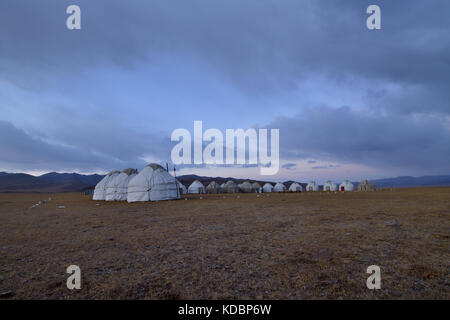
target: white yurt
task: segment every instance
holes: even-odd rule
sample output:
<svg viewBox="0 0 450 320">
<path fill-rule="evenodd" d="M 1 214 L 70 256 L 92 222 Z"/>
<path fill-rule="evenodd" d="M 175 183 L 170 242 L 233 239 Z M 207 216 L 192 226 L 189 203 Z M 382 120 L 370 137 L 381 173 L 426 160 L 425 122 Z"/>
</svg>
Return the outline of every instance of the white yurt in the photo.
<svg viewBox="0 0 450 320">
<path fill-rule="evenodd" d="M 372 184 L 367 180 L 364 180 L 358 185 L 357 190 L 360 191 L 374 191 L 376 189 L 374 185 Z"/>
<path fill-rule="evenodd" d="M 278 183 L 274 186 L 273 191 L 274 192 L 285 192 L 286 190 L 286 189 L 285 185 L 281 183 Z"/>
<path fill-rule="evenodd" d="M 293 182 L 290 186 L 288 190 L 291 192 L 302 192 L 303 190 L 302 186 L 298 183 L 297 182 Z"/>
<path fill-rule="evenodd" d="M 306 191 L 319 191 L 319 187 L 316 183 L 315 181 L 311 181 L 307 184 L 306 189 Z"/>
<path fill-rule="evenodd" d="M 129 181 L 128 187 L 127 202 L 150 201 L 171 200 L 180 198 L 180 195 L 176 179 L 165 170 L 164 168 L 157 164 L 149 164 L 138 174 Z"/>
<path fill-rule="evenodd" d="M 106 192 L 105 201 L 127 201 L 127 194 L 128 184 L 130 180 L 136 176 L 138 172 L 136 169 L 129 168 L 124 170 L 109 181 L 106 187 Z"/>
<path fill-rule="evenodd" d="M 339 187 L 339 191 L 353 191 L 354 189 L 354 185 L 348 180 L 346 180 L 340 184 Z"/>
<path fill-rule="evenodd" d="M 219 184 L 215 181 L 211 181 L 206 188 L 206 193 L 212 194 L 216 194 L 221 193 L 221 188 Z"/>
<path fill-rule="evenodd" d="M 106 190 L 108 183 L 118 175 L 121 173 L 118 171 L 113 171 L 109 173 L 96 185 L 94 192 L 93 199 L 94 200 L 105 200 L 106 198 Z"/>
<path fill-rule="evenodd" d="M 259 183 L 255 182 L 252 185 L 253 191 L 257 193 L 261 193 L 261 187 Z"/>
<path fill-rule="evenodd" d="M 196 180 L 188 187 L 188 193 L 191 194 L 202 194 L 206 193 L 205 187 L 204 186 L 200 181 Z"/>
<path fill-rule="evenodd" d="M 262 189 L 263 192 L 265 193 L 269 193 L 273 192 L 273 188 L 274 188 L 272 184 L 268 183 L 265 183 Z"/>
<path fill-rule="evenodd" d="M 225 185 L 227 184 L 223 183 L 220 185 L 221 191 L 222 193 L 225 188 Z"/>
<path fill-rule="evenodd" d="M 242 182 L 244 183 L 239 184 L 239 188 L 241 192 L 246 193 L 250 193 L 254 192 L 252 184 L 248 181 Z"/>
<path fill-rule="evenodd" d="M 176 180 L 177 184 L 178 184 L 178 188 L 180 192 L 180 195 L 184 195 L 187 194 L 187 189 L 180 181 Z"/>
<path fill-rule="evenodd" d="M 338 189 L 337 185 L 331 181 L 330 180 L 328 181 L 324 184 L 323 189 L 325 191 L 337 191 Z"/>
<path fill-rule="evenodd" d="M 234 181 L 230 180 L 226 182 L 224 187 L 222 188 L 222 192 L 225 193 L 235 193 L 239 192 L 239 188 L 237 184 Z"/>
</svg>

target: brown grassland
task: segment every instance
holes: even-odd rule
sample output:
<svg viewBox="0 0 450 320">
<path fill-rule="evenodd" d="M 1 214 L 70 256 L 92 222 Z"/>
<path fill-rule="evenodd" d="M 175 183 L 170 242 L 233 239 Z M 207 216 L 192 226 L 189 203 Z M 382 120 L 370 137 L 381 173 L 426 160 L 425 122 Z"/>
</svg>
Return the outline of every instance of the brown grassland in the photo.
<svg viewBox="0 0 450 320">
<path fill-rule="evenodd" d="M 2 296 L 8 299 L 450 299 L 450 256 L 449 248 L 450 226 L 450 187 L 385 190 L 372 192 L 271 194 L 238 194 L 185 196 L 179 201 L 140 203 L 99 202 L 77 193 L 59 194 L 0 194 L 0 292 L 12 292 Z M 70 291 L 66 286 L 66 268 L 73 264 L 80 266 L 82 275 L 82 289 Z M 370 290 L 366 288 L 367 267 L 374 264 L 381 267 L 381 290 Z M 50 197 L 50 201 L 30 210 L 30 205 Z"/>
</svg>

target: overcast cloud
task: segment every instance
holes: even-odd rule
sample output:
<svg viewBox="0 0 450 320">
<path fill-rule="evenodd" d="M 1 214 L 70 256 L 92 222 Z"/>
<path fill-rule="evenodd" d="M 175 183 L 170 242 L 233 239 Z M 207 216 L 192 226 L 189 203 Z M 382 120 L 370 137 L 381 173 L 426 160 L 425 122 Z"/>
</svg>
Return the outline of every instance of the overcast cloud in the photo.
<svg viewBox="0 0 450 320">
<path fill-rule="evenodd" d="M 192 130 L 193 120 L 201 120 L 207 128 L 239 128 L 262 127 L 280 129 L 282 170 L 300 180 L 305 174 L 296 163 L 309 161 L 312 175 L 321 170 L 343 170 L 350 164 L 371 168 L 376 176 L 398 172 L 415 175 L 450 174 L 450 23 L 448 16 L 450 5 L 447 1 L 320 1 L 258 0 L 120 1 L 64 1 L 1 0 L 0 6 L 0 171 L 63 171 L 104 172 L 115 168 L 142 167 L 146 162 L 169 160 L 171 147 L 170 136 L 172 130 L 182 127 Z M 77 3 L 82 9 L 82 30 L 70 31 L 65 28 L 66 6 Z M 365 27 L 366 9 L 369 4 L 378 4 L 382 11 L 382 30 L 371 31 Z M 215 175 L 227 175 L 226 168 L 218 168 Z"/>
</svg>

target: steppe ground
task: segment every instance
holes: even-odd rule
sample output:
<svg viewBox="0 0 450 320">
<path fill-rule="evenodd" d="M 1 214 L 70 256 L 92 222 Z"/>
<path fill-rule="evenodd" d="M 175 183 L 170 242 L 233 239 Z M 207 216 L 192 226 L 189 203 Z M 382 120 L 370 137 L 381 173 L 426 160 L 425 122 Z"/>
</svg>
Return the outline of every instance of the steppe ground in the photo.
<svg viewBox="0 0 450 320">
<path fill-rule="evenodd" d="M 6 299 L 294 299 L 450 299 L 450 188 L 429 188 L 389 189 L 372 192 L 332 192 L 268 194 L 237 194 L 184 196 L 182 200 L 135 204 L 95 201 L 78 193 L 62 194 L 0 194 L 0 294 Z M 66 268 L 73 264 L 81 267 L 82 289 L 71 291 L 66 288 Z M 381 290 L 370 290 L 366 288 L 367 268 L 370 264 L 381 267 Z M 51 197 L 52 200 L 30 209 L 32 205 Z"/>
</svg>

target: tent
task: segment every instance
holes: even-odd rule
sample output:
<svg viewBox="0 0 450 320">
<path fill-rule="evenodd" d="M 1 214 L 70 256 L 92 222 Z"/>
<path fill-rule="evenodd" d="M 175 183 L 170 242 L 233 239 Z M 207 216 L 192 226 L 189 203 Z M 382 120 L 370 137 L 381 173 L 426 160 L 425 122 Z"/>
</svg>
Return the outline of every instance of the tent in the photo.
<svg viewBox="0 0 450 320">
<path fill-rule="evenodd" d="M 217 182 L 213 181 L 206 187 L 206 193 L 214 194 L 221 193 L 221 188 L 219 184 Z"/>
<path fill-rule="evenodd" d="M 259 193 L 261 193 L 261 187 L 259 183 L 255 182 L 252 185 L 252 187 L 254 191 L 254 192 Z"/>
<path fill-rule="evenodd" d="M 127 190 L 129 181 L 137 175 L 138 171 L 134 169 L 129 168 L 124 170 L 109 181 L 106 187 L 106 192 L 105 201 L 127 201 Z"/>
<path fill-rule="evenodd" d="M 298 183 L 296 182 L 294 182 L 290 185 L 289 190 L 291 192 L 302 192 L 303 190 L 302 186 Z"/>
<path fill-rule="evenodd" d="M 240 191 L 244 193 L 250 193 L 254 192 L 254 190 L 252 184 L 248 181 L 242 182 L 239 186 Z"/>
<path fill-rule="evenodd" d="M 281 183 L 277 183 L 273 189 L 273 192 L 282 192 L 286 191 L 286 189 L 285 185 Z"/>
<path fill-rule="evenodd" d="M 106 188 L 109 182 L 117 176 L 121 172 L 117 171 L 112 171 L 106 175 L 96 186 L 94 191 L 93 200 L 105 200 L 106 196 Z"/>
<path fill-rule="evenodd" d="M 358 185 L 357 190 L 360 191 L 373 191 L 375 190 L 375 186 L 368 181 L 369 180 L 364 180 Z"/>
<path fill-rule="evenodd" d="M 188 187 L 188 193 L 191 194 L 202 194 L 206 193 L 205 187 L 204 186 L 200 181 L 196 180 Z"/>
<path fill-rule="evenodd" d="M 324 184 L 323 189 L 325 191 L 337 191 L 338 189 L 336 184 L 329 180 L 330 181 L 328 181 Z"/>
<path fill-rule="evenodd" d="M 230 180 L 226 182 L 224 187 L 222 191 L 224 193 L 235 193 L 239 192 L 239 188 L 235 182 L 231 180 Z"/>
<path fill-rule="evenodd" d="M 164 168 L 157 164 L 149 164 L 138 174 L 129 181 L 127 198 L 127 202 L 150 201 L 171 200 L 180 198 L 180 195 L 176 179 L 165 170 Z"/>
<path fill-rule="evenodd" d="M 265 183 L 262 189 L 262 190 L 264 193 L 268 193 L 273 192 L 273 185 L 269 183 Z"/>
<path fill-rule="evenodd" d="M 307 184 L 306 189 L 306 191 L 319 191 L 319 187 L 316 183 L 315 181 L 311 181 Z"/>
<path fill-rule="evenodd" d="M 187 194 L 187 188 L 183 185 L 185 184 L 183 184 L 177 180 L 176 180 L 180 194 L 181 195 Z"/>
<path fill-rule="evenodd" d="M 339 190 L 342 191 L 353 191 L 354 189 L 354 185 L 348 180 L 346 180 L 339 185 Z"/>
</svg>

